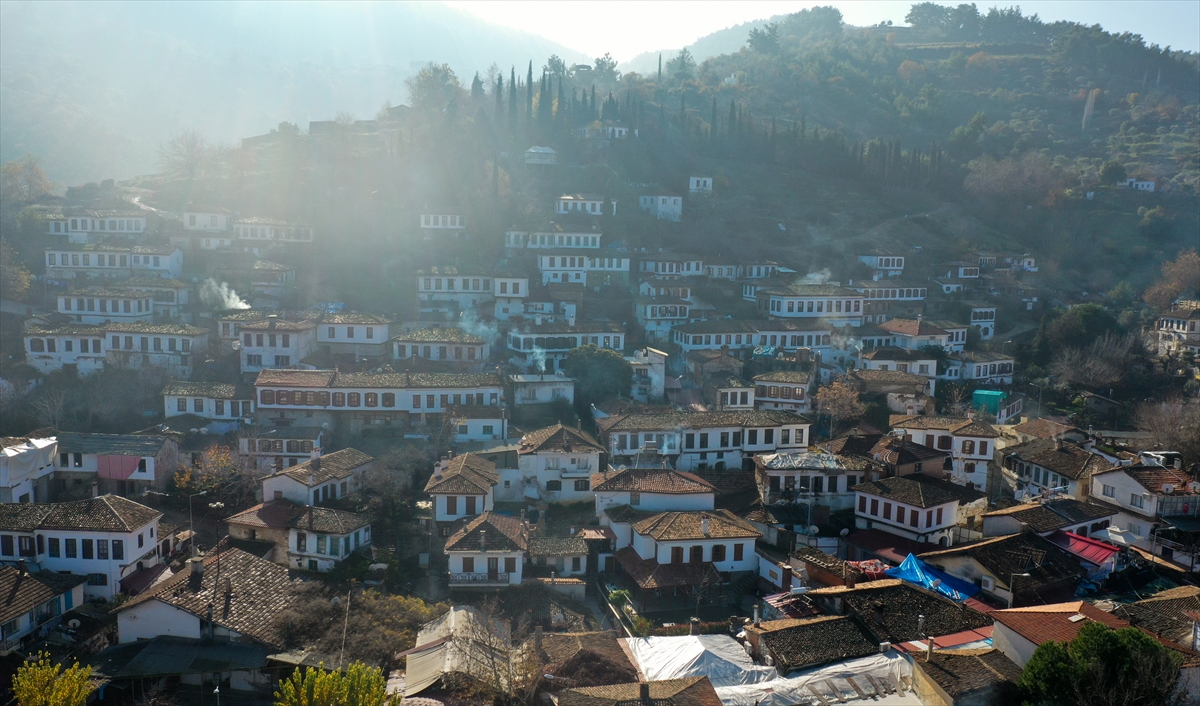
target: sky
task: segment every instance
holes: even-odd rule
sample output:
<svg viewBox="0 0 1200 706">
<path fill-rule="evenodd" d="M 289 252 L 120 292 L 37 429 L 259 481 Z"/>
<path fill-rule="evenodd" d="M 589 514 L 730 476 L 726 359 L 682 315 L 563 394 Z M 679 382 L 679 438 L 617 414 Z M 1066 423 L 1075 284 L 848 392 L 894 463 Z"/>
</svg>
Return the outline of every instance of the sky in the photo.
<svg viewBox="0 0 1200 706">
<path fill-rule="evenodd" d="M 877 24 L 888 19 L 900 26 L 914 0 L 836 0 L 810 1 L 801 0 L 675 1 L 654 0 L 622 1 L 573 0 L 569 2 L 448 0 L 443 3 L 494 23 L 539 35 L 594 57 L 608 52 L 619 61 L 628 61 L 642 52 L 681 48 L 706 35 L 729 26 L 821 5 L 837 6 L 848 24 L 859 26 Z M 1189 0 L 1006 0 L 992 2 L 975 0 L 982 12 L 994 5 L 1019 5 L 1025 15 L 1037 14 L 1045 21 L 1065 20 L 1101 25 L 1108 31 L 1140 33 L 1147 42 L 1184 50 L 1200 51 L 1200 2 Z"/>
</svg>

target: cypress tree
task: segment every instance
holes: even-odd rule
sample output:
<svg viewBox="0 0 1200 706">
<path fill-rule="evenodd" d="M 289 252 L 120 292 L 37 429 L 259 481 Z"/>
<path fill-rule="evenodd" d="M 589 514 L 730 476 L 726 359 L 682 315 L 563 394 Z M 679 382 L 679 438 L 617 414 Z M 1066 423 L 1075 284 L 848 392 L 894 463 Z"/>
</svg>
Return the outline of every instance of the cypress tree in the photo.
<svg viewBox="0 0 1200 706">
<path fill-rule="evenodd" d="M 533 118 L 533 91 L 532 82 L 533 78 L 532 73 L 532 60 L 529 64 L 527 75 L 526 87 L 527 97 L 526 111 L 527 121 L 532 122 Z"/>
<path fill-rule="evenodd" d="M 735 135 L 736 130 L 737 114 L 734 101 L 732 99 L 730 102 L 729 116 L 727 122 L 727 131 L 730 141 L 732 141 Z"/>
<path fill-rule="evenodd" d="M 658 61 L 657 83 L 661 85 L 662 79 L 662 53 L 659 54 Z"/>
<path fill-rule="evenodd" d="M 597 103 L 595 85 L 592 83 L 591 92 L 591 110 L 588 121 L 591 122 L 599 119 L 599 114 L 597 111 Z"/>
<path fill-rule="evenodd" d="M 495 114 L 495 120 L 498 128 L 502 124 L 503 116 L 504 83 L 502 75 L 497 77 L 497 83 L 495 89 L 495 99 L 496 103 L 494 112 Z"/>
<path fill-rule="evenodd" d="M 517 128 L 518 112 L 515 71 L 515 67 L 510 68 L 509 97 L 509 103 L 508 107 L 509 113 L 509 131 L 515 134 Z"/>
<path fill-rule="evenodd" d="M 717 131 L 717 107 L 715 95 L 712 100 L 710 130 L 709 132 L 710 142 L 715 142 Z"/>
</svg>

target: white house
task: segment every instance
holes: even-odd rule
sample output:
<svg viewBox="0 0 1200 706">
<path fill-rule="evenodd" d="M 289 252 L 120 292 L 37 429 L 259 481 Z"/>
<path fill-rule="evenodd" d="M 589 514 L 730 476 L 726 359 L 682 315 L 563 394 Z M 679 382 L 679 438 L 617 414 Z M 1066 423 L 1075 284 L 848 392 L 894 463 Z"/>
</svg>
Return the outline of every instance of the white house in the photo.
<svg viewBox="0 0 1200 706">
<path fill-rule="evenodd" d="M 635 399 L 642 402 L 648 402 L 652 400 L 660 400 L 665 396 L 666 382 L 666 361 L 669 356 L 666 352 L 653 348 L 648 347 L 634 351 L 633 355 L 624 357 L 633 369 L 633 385 L 630 392 Z"/>
<path fill-rule="evenodd" d="M 174 246 L 145 246 L 121 247 L 89 244 L 46 249 L 46 275 L 52 279 L 73 279 L 80 277 L 128 278 L 135 276 L 154 276 L 178 279 L 182 273 L 183 251 Z"/>
<path fill-rule="evenodd" d="M 392 338 L 392 358 L 399 363 L 416 358 L 427 360 L 459 363 L 474 369 L 481 369 L 491 356 L 491 342 L 485 338 L 457 328 L 447 327 L 433 327 L 402 333 Z"/>
<path fill-rule="evenodd" d="M 96 236 L 123 235 L 141 236 L 146 231 L 148 211 L 102 211 L 85 210 L 62 214 L 49 214 L 46 219 L 47 234 L 66 234 L 69 242 L 78 244 L 89 243 Z"/>
<path fill-rule="evenodd" d="M 1189 301 L 1171 305 L 1172 309 L 1158 319 L 1156 329 L 1158 340 L 1158 353 L 1162 355 L 1170 351 L 1181 353 L 1187 349 L 1200 354 L 1200 301 Z"/>
<path fill-rule="evenodd" d="M 1131 177 L 1121 182 L 1117 182 L 1116 186 L 1120 188 L 1127 188 L 1133 190 L 1142 191 L 1150 193 L 1154 192 L 1156 187 L 1156 182 L 1152 180 L 1140 180 L 1135 177 Z"/>
<path fill-rule="evenodd" d="M 66 324 L 52 327 L 32 326 L 23 331 L 26 363 L 44 374 L 62 370 L 64 366 L 73 365 L 82 377 L 105 368 L 107 358 L 104 344 L 105 330 L 99 327 L 83 324 Z"/>
<path fill-rule="evenodd" d="M 534 146 L 526 150 L 524 154 L 524 162 L 528 165 L 558 165 L 558 153 L 550 147 Z"/>
<path fill-rule="evenodd" d="M 448 558 L 449 568 L 449 584 L 452 589 L 476 588 L 491 588 L 520 584 L 522 580 L 523 566 L 528 548 L 528 528 L 522 520 L 488 511 L 482 514 L 461 528 L 447 540 L 444 551 Z"/>
<path fill-rule="evenodd" d="M 420 226 L 427 240 L 433 236 L 440 234 L 458 238 L 466 235 L 465 216 L 457 214 L 420 214 Z"/>
<path fill-rule="evenodd" d="M 597 517 L 601 517 L 607 508 L 625 505 L 642 512 L 713 510 L 716 488 L 709 482 L 694 474 L 667 468 L 627 468 L 623 467 L 594 473 L 591 477 Z"/>
<path fill-rule="evenodd" d="M 179 466 L 178 445 L 171 437 L 157 434 L 106 434 L 71 432 L 58 432 L 57 437 L 57 455 L 51 493 L 56 499 L 75 498 L 96 494 L 114 493 L 121 496 L 137 496 L 149 490 L 165 491 Z"/>
<path fill-rule="evenodd" d="M 1012 385 L 1015 365 L 1015 357 L 1007 354 L 984 351 L 966 351 L 949 357 L 948 364 L 951 369 L 957 368 L 957 374 L 949 371 L 947 376 L 987 385 Z"/>
<path fill-rule="evenodd" d="M 855 493 L 855 525 L 860 529 L 877 529 L 920 542 L 927 542 L 946 547 L 954 543 L 954 527 L 967 517 L 982 514 L 986 509 L 986 495 L 978 491 L 918 473 L 906 476 L 883 478 L 858 484 L 850 489 Z"/>
<path fill-rule="evenodd" d="M 1118 511 L 1111 524 L 1123 532 L 1119 535 L 1128 543 L 1193 569 L 1199 562 L 1190 550 L 1194 543 L 1190 541 L 1200 501 L 1200 484 L 1180 470 L 1143 461 L 1132 465 L 1121 466 L 1091 473 L 1091 491 L 1088 501 Z M 1121 541 L 1115 535 L 1109 535 L 1114 542 Z"/>
<path fill-rule="evenodd" d="M 493 278 L 494 315 L 497 320 L 507 320 L 512 317 L 523 315 L 525 311 L 525 304 L 530 294 L 528 277 L 513 275 L 498 275 Z"/>
<path fill-rule="evenodd" d="M 543 373 L 535 374 L 514 374 L 509 376 L 512 386 L 512 403 L 514 407 L 537 405 L 545 405 L 559 400 L 573 404 L 574 398 L 575 379 L 567 376 L 561 370 L 554 374 L 548 375 Z"/>
<path fill-rule="evenodd" d="M 225 519 L 230 536 L 240 539 L 274 542 L 275 547 L 269 558 L 276 563 L 294 569 L 315 572 L 327 572 L 353 553 L 371 547 L 370 518 L 365 515 L 331 508 L 299 505 L 285 499 L 265 502 Z"/>
<path fill-rule="evenodd" d="M 774 371 L 754 376 L 752 381 L 755 387 L 754 402 L 755 410 L 787 410 L 802 414 L 809 411 L 811 403 L 809 392 L 812 377 L 808 372 L 792 371 Z"/>
<path fill-rule="evenodd" d="M 660 194 L 656 195 L 643 195 L 639 197 L 639 207 L 644 211 L 648 212 L 661 220 L 677 222 L 681 219 L 682 209 L 682 197 L 671 195 Z"/>
<path fill-rule="evenodd" d="M 41 373 L 48 373 L 60 370 L 66 365 L 75 365 L 80 375 L 87 375 L 109 365 L 123 369 L 162 368 L 170 375 L 181 378 L 190 378 L 195 362 L 195 355 L 205 352 L 209 330 L 180 324 L 139 323 L 109 323 L 101 325 L 69 324 L 52 327 L 32 326 L 23 332 L 27 362 Z"/>
<path fill-rule="evenodd" d="M 212 421 L 229 423 L 235 428 L 241 420 L 252 416 L 254 411 L 254 393 L 252 389 L 240 390 L 238 386 L 226 383 L 216 383 L 172 381 L 163 389 L 164 405 L 164 413 L 167 418 L 188 414 L 204 418 Z"/>
<path fill-rule="evenodd" d="M 917 319 L 893 319 L 877 324 L 877 328 L 893 337 L 891 345 L 912 351 L 925 346 L 938 346 L 950 352 L 961 352 L 965 343 L 965 325 L 962 329 L 962 338 L 958 341 L 957 330 L 955 340 L 951 340 L 951 333 L 919 316 Z"/>
<path fill-rule="evenodd" d="M 857 256 L 857 260 L 885 277 L 897 277 L 902 276 L 905 265 L 905 256 L 884 250 L 877 250 L 869 254 Z"/>
<path fill-rule="evenodd" d="M 988 464 L 992 459 L 1000 433 L 989 424 L 972 419 L 921 416 L 917 415 L 893 415 L 890 422 L 895 433 L 907 436 L 910 440 L 928 447 L 951 452 L 950 461 L 953 481 L 962 484 L 972 483 L 975 488 L 986 488 Z"/>
<path fill-rule="evenodd" d="M 1010 478 L 1015 478 L 1015 491 L 1019 497 L 1044 496 L 1053 493 L 1085 501 L 1089 498 L 1092 488 L 1092 474 L 1107 471 L 1117 464 L 1114 458 L 1096 451 L 1089 441 L 1081 444 L 1057 438 L 1031 440 L 1020 444 L 1007 446 L 999 451 L 1000 462 Z"/>
<path fill-rule="evenodd" d="M 630 258 L 617 254 L 603 257 L 566 250 L 549 250 L 537 253 L 537 266 L 542 275 L 542 284 L 548 284 L 552 282 L 581 283 L 592 287 L 612 284 L 614 280 L 623 280 L 628 277 L 630 269 Z"/>
<path fill-rule="evenodd" d="M 279 470 L 261 480 L 263 501 L 285 499 L 301 505 L 317 504 L 330 499 L 343 498 L 358 491 L 361 487 L 363 475 L 373 467 L 374 458 L 353 448 L 348 448 L 315 458 L 305 463 Z"/>
<path fill-rule="evenodd" d="M 764 504 L 771 504 L 784 500 L 828 507 L 834 511 L 851 509 L 855 501 L 854 487 L 879 475 L 880 466 L 859 458 L 820 451 L 795 450 L 787 452 L 759 454 L 754 457 L 755 474 L 759 492 Z"/>
<path fill-rule="evenodd" d="M 84 500 L 46 504 L 0 504 L 0 561 L 13 562 L 21 560 L 38 565 L 42 571 L 68 573 L 87 577 L 83 592 L 86 599 L 100 598 L 110 600 L 122 591 L 121 581 L 144 569 L 155 566 L 165 559 L 159 547 L 158 523 L 163 513 L 127 499 L 112 494 Z"/>
<path fill-rule="evenodd" d="M 528 539 L 528 562 L 534 567 L 545 567 L 553 572 L 556 577 L 582 577 L 587 573 L 588 567 L 587 562 L 589 551 L 587 542 L 580 536 L 551 537 L 545 536 L 533 536 Z"/>
<path fill-rule="evenodd" d="M 183 211 L 183 228 L 187 231 L 199 231 L 207 233 L 216 232 L 230 232 L 233 228 L 233 214 L 226 209 L 219 207 L 193 207 Z"/>
<path fill-rule="evenodd" d="M 510 362 L 529 371 L 552 371 L 557 370 L 571 349 L 591 343 L 599 347 L 623 352 L 625 339 L 623 327 L 613 322 L 591 321 L 571 325 L 564 323 L 522 324 L 511 329 L 508 336 L 508 348 L 514 352 Z"/>
<path fill-rule="evenodd" d="M 772 320 L 720 319 L 694 322 L 673 326 L 671 332 L 672 340 L 684 354 L 698 350 L 719 350 L 726 348 L 732 350 L 751 351 L 758 347 L 770 347 L 791 351 L 801 348 L 809 348 L 826 355 L 830 354 L 834 328 L 825 319 L 807 319 Z"/>
<path fill-rule="evenodd" d="M 939 276 L 948 279 L 979 279 L 979 267 L 977 262 L 961 261 L 952 261 L 938 266 L 938 273 L 945 273 Z"/>
<path fill-rule="evenodd" d="M 991 340 L 996 331 L 996 320 L 997 306 L 989 302 L 972 301 L 967 302 L 970 307 L 970 325 L 978 331 L 981 340 Z"/>
<path fill-rule="evenodd" d="M 555 213 L 562 215 L 577 213 L 594 216 L 604 215 L 604 196 L 595 194 L 576 194 L 568 195 L 564 194 L 557 199 Z M 611 211 L 607 214 L 615 217 L 617 209 L 617 200 L 611 200 Z"/>
<path fill-rule="evenodd" d="M 518 448 L 518 473 L 524 497 L 549 502 L 568 502 L 593 499 L 594 495 L 591 485 L 592 474 L 600 469 L 604 447 L 589 434 L 581 430 L 557 424 L 530 432 L 521 438 Z"/>
<path fill-rule="evenodd" d="M 689 193 L 694 194 L 707 193 L 711 193 L 713 188 L 713 181 L 711 177 L 699 176 L 693 176 L 689 178 Z"/>
<path fill-rule="evenodd" d="M 57 439 L 52 436 L 43 438 L 29 437 L 5 437 L 0 440 L 0 503 L 34 503 L 47 501 L 50 495 L 49 478 L 54 473 L 54 459 L 57 453 Z"/>
<path fill-rule="evenodd" d="M 149 293 L 153 301 L 153 312 L 156 320 L 163 321 L 179 320 L 187 313 L 186 309 L 190 301 L 190 286 L 176 279 L 161 277 L 134 277 L 120 282 L 120 289 Z"/>
<path fill-rule="evenodd" d="M 931 380 L 931 392 L 938 373 L 936 359 L 916 349 L 907 349 L 894 346 L 884 346 L 867 350 L 859 353 L 858 360 L 859 366 L 865 370 L 894 371 L 912 373 Z"/>
<path fill-rule="evenodd" d="M 320 456 L 324 445 L 325 429 L 317 426 L 247 426 L 242 428 L 238 440 L 240 455 L 248 459 L 254 467 L 260 470 L 273 469 L 277 471 L 287 467 L 291 467 Z"/>
<path fill-rule="evenodd" d="M 829 284 L 816 284 L 797 283 L 782 287 L 765 287 L 757 289 L 755 296 L 759 311 L 772 318 L 790 319 L 799 318 L 820 319 L 833 326 L 862 326 L 862 320 L 864 295 L 853 290 Z"/>
<path fill-rule="evenodd" d="M 357 357 L 378 358 L 389 354 L 390 328 L 392 321 L 382 316 L 364 313 L 350 312 L 325 314 L 316 329 L 316 343 L 318 347 L 333 355 L 353 355 Z"/>
<path fill-rule="evenodd" d="M 651 275 L 659 280 L 699 276 L 704 272 L 703 257 L 689 254 L 659 252 L 652 254 L 643 255 L 639 258 L 638 271 L 647 275 Z"/>
<path fill-rule="evenodd" d="M 500 481 L 494 463 L 476 455 L 468 453 L 440 460 L 425 486 L 425 491 L 432 497 L 434 522 L 438 524 L 440 536 L 448 536 L 449 524 L 464 518 L 471 518 L 493 509 L 495 485 Z"/>
<path fill-rule="evenodd" d="M 884 278 L 877 280 L 851 280 L 846 283 L 845 288 L 861 293 L 864 297 L 863 307 L 864 323 L 881 323 L 892 318 L 909 316 L 922 313 L 928 290 L 927 287 L 917 286 L 912 283 L 890 278 Z"/>
<path fill-rule="evenodd" d="M 455 305 L 458 310 L 473 308 L 492 299 L 492 277 L 475 272 L 460 271 L 457 267 L 440 267 L 436 266 L 421 270 L 416 273 L 419 306 L 424 313 L 446 308 L 447 304 Z"/>
<path fill-rule="evenodd" d="M 84 576 L 57 573 L 52 571 L 40 571 L 32 573 L 20 566 L 1 566 L 0 571 L 0 591 L 4 597 L 0 615 L 0 656 L 7 656 L 18 650 L 24 650 L 26 642 L 35 642 L 41 635 L 39 628 L 50 628 L 57 624 L 55 619 L 83 603 L 84 599 L 82 586 L 88 579 Z"/>
<path fill-rule="evenodd" d="M 595 250 L 599 249 L 602 234 L 598 232 L 584 232 L 568 231 L 562 226 L 552 224 L 553 231 L 534 232 L 511 230 L 505 232 L 505 247 L 510 250 L 523 249 L 586 249 Z"/>
<path fill-rule="evenodd" d="M 238 217 L 233 224 L 233 229 L 238 238 L 239 246 L 244 252 L 251 252 L 260 256 L 267 247 L 278 245 L 313 243 L 313 229 L 311 225 L 264 217 Z"/>
<path fill-rule="evenodd" d="M 58 296 L 58 311 L 71 317 L 78 323 L 93 324 L 101 324 L 109 322 L 150 322 L 155 320 L 154 302 L 152 297 L 147 293 L 116 287 L 88 287 Z"/>
<path fill-rule="evenodd" d="M 270 315 L 266 320 L 245 323 L 239 326 L 242 338 L 240 358 L 242 374 L 256 373 L 269 368 L 285 368 L 298 365 L 315 351 L 317 343 L 317 325 L 312 321 L 289 321 Z"/>
<path fill-rule="evenodd" d="M 605 447 L 615 463 L 639 465 L 639 458 L 650 460 L 660 456 L 674 461 L 673 466 L 681 470 L 741 468 L 744 462 L 755 454 L 807 447 L 810 421 L 804 417 L 785 410 L 762 411 L 642 413 L 613 416 L 601 421 Z"/>
</svg>

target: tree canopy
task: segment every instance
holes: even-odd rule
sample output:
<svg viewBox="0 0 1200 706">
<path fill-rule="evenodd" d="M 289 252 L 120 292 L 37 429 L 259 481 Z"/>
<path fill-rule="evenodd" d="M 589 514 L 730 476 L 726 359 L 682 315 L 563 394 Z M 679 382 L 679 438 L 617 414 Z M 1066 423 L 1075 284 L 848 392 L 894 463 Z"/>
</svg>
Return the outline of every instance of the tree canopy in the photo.
<svg viewBox="0 0 1200 706">
<path fill-rule="evenodd" d="M 619 352 L 589 344 L 571 349 L 563 363 L 564 370 L 576 380 L 575 393 L 577 407 L 585 408 L 590 404 L 614 397 L 628 397 L 631 391 L 633 371 L 632 367 Z"/>
<path fill-rule="evenodd" d="M 458 77 L 448 64 L 440 64 L 429 62 L 413 76 L 405 80 L 409 96 L 409 103 L 417 111 L 428 113 L 441 113 L 463 90 Z"/>
<path fill-rule="evenodd" d="M 91 667 L 81 667 L 76 663 L 66 670 L 59 664 L 52 662 L 49 654 L 44 651 L 20 666 L 12 683 L 13 693 L 19 706 L 84 706 L 95 687 L 90 680 L 92 671 Z"/>
</svg>

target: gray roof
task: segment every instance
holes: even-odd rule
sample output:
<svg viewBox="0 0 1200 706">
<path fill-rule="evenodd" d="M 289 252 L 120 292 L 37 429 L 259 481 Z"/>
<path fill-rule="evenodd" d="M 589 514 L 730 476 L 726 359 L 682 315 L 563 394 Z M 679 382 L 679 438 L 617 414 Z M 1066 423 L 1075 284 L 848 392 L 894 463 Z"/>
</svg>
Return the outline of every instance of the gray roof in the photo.
<svg viewBox="0 0 1200 706">
<path fill-rule="evenodd" d="M 589 553 L 586 541 L 579 537 L 531 537 L 528 541 L 528 549 L 530 556 L 580 556 Z"/>
<path fill-rule="evenodd" d="M 59 452 L 149 457 L 156 456 L 168 440 L 166 436 L 121 434 L 103 434 L 60 432 L 57 436 Z"/>
<path fill-rule="evenodd" d="M 159 511 L 125 498 L 113 495 L 103 496 L 72 502 L 40 504 L 20 503 L 0 503 L 0 530 L 23 532 L 31 532 L 39 529 L 48 530 L 89 530 L 103 532 L 131 532 L 145 526 L 162 515 Z"/>
</svg>

